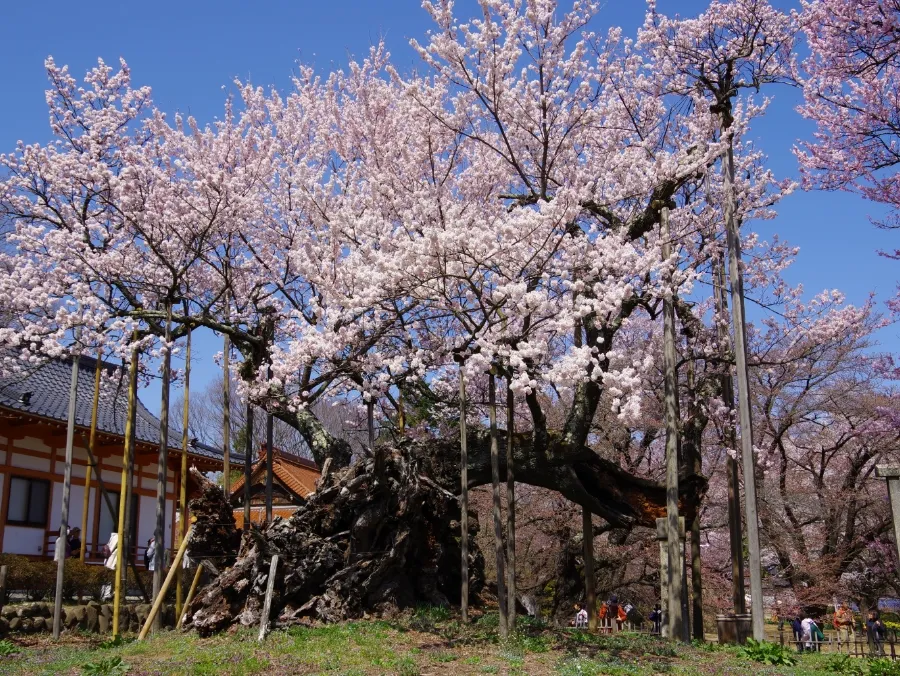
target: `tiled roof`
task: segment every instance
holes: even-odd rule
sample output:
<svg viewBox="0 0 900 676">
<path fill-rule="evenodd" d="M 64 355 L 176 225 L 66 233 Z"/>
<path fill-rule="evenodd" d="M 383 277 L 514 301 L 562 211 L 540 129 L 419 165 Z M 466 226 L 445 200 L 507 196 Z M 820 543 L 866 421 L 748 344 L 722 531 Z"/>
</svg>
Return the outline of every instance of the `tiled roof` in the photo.
<svg viewBox="0 0 900 676">
<path fill-rule="evenodd" d="M 311 493 L 315 491 L 315 484 L 321 473 L 313 461 L 275 449 L 275 453 L 273 457 L 273 477 L 277 478 L 286 488 L 299 497 L 304 499 Z M 251 472 L 251 485 L 264 478 L 265 474 L 266 449 L 262 448 L 259 453 L 259 459 L 253 466 Z M 241 496 L 244 484 L 243 475 L 232 484 L 232 496 Z"/>
<path fill-rule="evenodd" d="M 265 522 L 265 506 L 259 506 L 255 505 L 251 507 L 251 516 L 250 521 L 254 524 L 261 524 Z M 277 517 L 288 518 L 294 514 L 298 508 L 297 506 L 273 506 L 273 517 Z M 244 522 L 244 511 L 242 507 L 240 508 L 235 508 L 233 514 L 237 530 L 242 530 Z"/>
<path fill-rule="evenodd" d="M 49 361 L 35 366 L 27 365 L 24 371 L 0 378 L 0 407 L 66 423 L 68 418 L 69 391 L 71 382 L 71 358 Z M 103 362 L 97 424 L 98 431 L 124 438 L 127 409 L 128 373 L 120 365 Z M 79 375 L 76 394 L 76 426 L 90 428 L 94 388 L 94 378 L 97 362 L 95 358 L 82 356 L 79 361 Z M 136 414 L 136 440 L 155 445 L 159 444 L 160 422 L 138 398 Z M 189 446 L 189 454 L 222 462 L 222 450 L 192 440 Z M 169 428 L 170 449 L 180 448 L 181 433 Z M 237 455 L 232 450 L 231 462 L 243 465 L 243 455 Z"/>
</svg>

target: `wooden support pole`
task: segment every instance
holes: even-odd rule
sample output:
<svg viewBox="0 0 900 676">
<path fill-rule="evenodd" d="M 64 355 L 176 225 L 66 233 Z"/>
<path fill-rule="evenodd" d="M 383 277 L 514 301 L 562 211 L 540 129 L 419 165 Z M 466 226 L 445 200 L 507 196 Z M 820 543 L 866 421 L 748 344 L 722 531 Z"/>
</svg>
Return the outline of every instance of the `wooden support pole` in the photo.
<svg viewBox="0 0 900 676">
<path fill-rule="evenodd" d="M 270 524 L 273 520 L 273 491 L 274 447 L 274 418 L 267 406 L 266 427 L 266 445 L 267 449 L 266 460 L 265 489 L 265 508 L 266 522 Z M 267 381 L 270 381 L 272 377 L 272 370 L 270 365 L 267 372 Z"/>
<path fill-rule="evenodd" d="M 669 611 L 671 599 L 669 567 L 670 563 L 668 544 L 669 540 L 669 524 L 667 518 L 658 518 L 656 522 L 657 532 L 656 538 L 659 543 L 660 563 L 660 605 L 662 614 L 661 633 L 664 638 L 671 638 L 679 635 L 672 632 L 671 620 Z M 680 517 L 678 525 L 678 537 L 681 545 L 685 538 L 685 525 L 684 518 Z M 681 600 L 679 596 L 676 606 L 681 609 Z"/>
<path fill-rule="evenodd" d="M 507 595 L 508 625 L 511 632 L 515 630 L 516 618 L 516 557 L 515 526 L 516 507 L 514 473 L 514 396 L 511 386 L 512 369 L 510 369 L 507 379 L 506 397 L 507 415 L 506 471 L 507 503 Z"/>
<path fill-rule="evenodd" d="M 499 610 L 499 630 L 501 639 L 505 640 L 508 636 L 507 596 L 505 586 L 504 543 L 503 543 L 498 442 L 497 435 L 496 406 L 496 379 L 493 370 L 489 374 L 488 396 L 489 404 L 490 448 L 491 460 L 493 517 L 497 583 L 497 594 Z"/>
<path fill-rule="evenodd" d="M 152 582 L 152 592 L 154 599 L 158 596 L 163 580 L 164 556 L 166 548 L 165 528 L 167 480 L 168 469 L 170 385 L 171 375 L 171 331 L 172 303 L 167 301 L 166 308 L 165 344 L 162 371 L 160 418 L 160 437 L 157 460 L 156 503 L 156 517 L 154 534 L 155 546 L 153 560 L 154 568 Z M 153 628 L 158 631 L 161 627 L 161 622 L 158 620 Z"/>
<path fill-rule="evenodd" d="M 94 379 L 94 385 L 88 451 L 92 455 L 96 445 L 97 424 L 102 370 L 102 351 L 98 351 Z M 88 463 L 86 469 L 81 526 L 81 544 L 79 557 L 82 562 L 86 561 L 88 537 L 88 514 L 90 507 L 90 488 L 92 476 L 93 463 Z"/>
<path fill-rule="evenodd" d="M 187 523 L 187 490 L 188 468 L 189 420 L 190 379 L 191 363 L 191 333 L 188 331 L 186 348 L 184 386 L 184 400 L 182 422 L 182 436 L 179 498 L 180 504 L 180 512 L 179 529 L 182 543 L 186 537 Z M 176 580 L 176 616 L 180 616 L 183 604 L 183 576 L 179 570 Z"/>
<path fill-rule="evenodd" d="M 739 229 L 735 213 L 733 142 L 729 136 L 724 165 L 725 218 L 729 263 L 729 278 L 731 285 L 733 328 L 740 423 L 741 452 L 743 469 L 745 505 L 745 520 L 749 552 L 751 607 L 753 638 L 758 641 L 764 641 L 764 604 L 763 597 L 755 470 L 756 464 L 753 447 L 753 430 L 747 355 L 747 336 L 745 318 L 743 278 L 741 267 L 741 246 Z"/>
<path fill-rule="evenodd" d="M 466 428 L 466 395 L 465 378 L 462 360 L 459 364 L 460 420 L 461 480 L 460 506 L 461 510 L 460 522 L 461 526 L 461 615 L 463 624 L 468 622 L 469 581 L 468 553 L 469 537 L 468 510 L 468 462 Z"/>
<path fill-rule="evenodd" d="M 187 615 L 188 610 L 196 592 L 204 567 L 203 562 L 201 562 L 196 571 L 187 595 L 182 612 L 179 617 L 175 627 L 176 630 L 181 629 L 183 622 Z"/>
<path fill-rule="evenodd" d="M 900 466 L 892 466 L 880 465 L 876 467 L 876 476 L 887 480 L 888 492 L 892 515 L 893 527 L 895 538 L 895 544 L 898 554 L 898 560 L 900 560 Z"/>
<path fill-rule="evenodd" d="M 77 391 L 79 368 L 79 355 L 74 355 L 72 361 L 72 369 L 69 394 L 63 489 L 59 535 L 56 543 L 57 573 L 54 603 L 53 624 L 53 639 L 58 639 L 61 633 L 64 572 L 66 557 L 66 546 L 68 535 L 68 523 L 71 492 L 71 483 Z"/>
<path fill-rule="evenodd" d="M 733 612 L 737 614 L 746 613 L 744 575 L 743 544 L 738 467 L 735 455 L 737 451 L 737 438 L 734 424 L 730 422 L 726 425 L 725 442 L 730 452 L 726 452 L 726 470 L 728 493 L 728 513 L 732 576 L 732 596 Z M 721 255 L 716 254 L 713 263 L 715 270 L 714 296 L 716 311 L 717 336 L 727 364 L 732 354 L 731 341 L 728 329 L 728 311 L 726 291 L 725 262 Z M 734 386 L 730 365 L 722 377 L 721 387 L 723 403 L 729 411 L 735 411 Z"/>
<path fill-rule="evenodd" d="M 274 590 L 275 576 L 279 559 L 279 557 L 276 553 L 271 560 L 268 578 L 265 598 L 260 620 L 260 628 L 258 637 L 258 641 L 261 642 L 265 639 L 270 623 L 270 618 L 272 598 Z"/>
<path fill-rule="evenodd" d="M 678 456 L 680 415 L 678 405 L 677 358 L 675 342 L 675 322 L 674 305 L 667 294 L 663 301 L 664 345 L 666 451 L 667 534 L 668 568 L 668 602 L 671 637 L 682 639 L 683 635 L 684 620 L 682 612 L 682 597 L 684 581 L 684 557 L 678 537 L 679 513 L 679 467 Z M 669 261 L 672 255 L 672 249 L 668 206 L 661 209 L 660 234 L 663 261 Z"/>
<path fill-rule="evenodd" d="M 126 417 L 125 442 L 118 509 L 117 544 L 112 633 L 114 637 L 119 635 L 119 626 L 120 612 L 123 593 L 123 573 L 128 557 L 123 545 L 125 540 L 124 536 L 126 525 L 126 504 L 128 491 L 129 471 L 132 453 L 132 445 L 134 437 L 132 428 L 134 420 L 133 413 L 136 407 L 136 396 L 139 354 L 137 346 L 132 348 L 131 363 L 129 369 L 129 380 Z M 134 335 L 132 339 L 136 342 L 138 336 Z M 98 469 L 98 478 L 100 473 Z"/>
<path fill-rule="evenodd" d="M 245 423 L 245 446 L 243 506 L 244 504 L 244 519 L 243 530 L 249 530 L 251 522 L 251 488 L 252 466 L 253 444 L 254 431 L 253 408 L 248 399 L 246 406 Z"/>
<path fill-rule="evenodd" d="M 592 512 L 586 507 L 582 507 L 583 554 L 584 562 L 585 588 L 586 608 L 588 615 L 588 626 L 590 631 L 597 630 L 597 610 L 596 583 L 594 563 L 594 551 L 593 546 L 594 542 Z"/>
<path fill-rule="evenodd" d="M 172 563 L 166 578 L 155 600 L 143 627 L 139 633 L 138 640 L 144 640 L 149 632 L 156 616 L 159 611 L 169 587 L 172 581 L 177 575 L 180 579 L 181 563 L 190 541 L 193 531 L 193 526 L 191 526 L 182 539 L 174 560 Z M 180 616 L 180 612 L 176 615 Z"/>
</svg>

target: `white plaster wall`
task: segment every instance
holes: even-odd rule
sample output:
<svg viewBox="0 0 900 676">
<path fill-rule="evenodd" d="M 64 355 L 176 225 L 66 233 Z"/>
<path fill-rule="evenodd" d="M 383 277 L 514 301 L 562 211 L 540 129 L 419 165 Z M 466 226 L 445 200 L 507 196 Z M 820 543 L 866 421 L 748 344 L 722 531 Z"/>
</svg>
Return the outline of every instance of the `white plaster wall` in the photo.
<svg viewBox="0 0 900 676">
<path fill-rule="evenodd" d="M 17 453 L 15 451 L 12 453 L 11 464 L 13 467 L 17 467 L 48 472 L 50 471 L 50 458 L 38 458 Z"/>
<path fill-rule="evenodd" d="M 48 445 L 44 443 L 41 439 L 33 437 L 25 437 L 25 438 L 14 441 L 14 446 L 23 449 L 36 451 L 44 453 L 49 453 L 51 449 Z"/>
<path fill-rule="evenodd" d="M 44 529 L 38 528 L 30 528 L 7 525 L 5 529 L 3 546 L 2 551 L 5 553 L 29 555 L 43 555 L 43 549 Z"/>
</svg>

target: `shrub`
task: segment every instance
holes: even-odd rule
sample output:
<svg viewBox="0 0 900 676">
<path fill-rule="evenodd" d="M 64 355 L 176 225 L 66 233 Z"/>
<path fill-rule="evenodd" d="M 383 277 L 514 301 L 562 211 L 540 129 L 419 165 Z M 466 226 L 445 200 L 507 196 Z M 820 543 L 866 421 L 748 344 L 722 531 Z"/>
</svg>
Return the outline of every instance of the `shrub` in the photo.
<svg viewBox="0 0 900 676">
<path fill-rule="evenodd" d="M 764 641 L 760 642 L 753 639 L 748 639 L 746 645 L 741 649 L 740 654 L 744 657 L 760 663 L 776 666 L 792 666 L 796 663 L 796 659 L 790 649 L 781 645 Z"/>
<path fill-rule="evenodd" d="M 900 663 L 889 659 L 882 658 L 869 661 L 869 676 L 900 676 Z"/>
<path fill-rule="evenodd" d="M 9 656 L 14 654 L 18 652 L 18 648 L 11 641 L 3 639 L 4 640 L 0 640 L 0 656 Z"/>
<path fill-rule="evenodd" d="M 82 665 L 82 673 L 88 676 L 116 676 L 128 673 L 129 666 L 123 662 L 121 658 L 117 656 Z"/>
<path fill-rule="evenodd" d="M 862 661 L 847 655 L 835 656 L 829 659 L 824 666 L 824 670 L 828 672 L 842 674 L 847 674 L 851 676 L 864 676 L 865 670 Z"/>
</svg>

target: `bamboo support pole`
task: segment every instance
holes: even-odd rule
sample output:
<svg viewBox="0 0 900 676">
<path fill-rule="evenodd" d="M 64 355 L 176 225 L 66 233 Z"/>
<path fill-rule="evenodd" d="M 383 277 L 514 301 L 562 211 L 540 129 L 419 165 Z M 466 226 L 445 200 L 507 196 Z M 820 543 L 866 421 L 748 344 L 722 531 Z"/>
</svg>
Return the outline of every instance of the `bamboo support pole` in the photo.
<svg viewBox="0 0 900 676">
<path fill-rule="evenodd" d="M 114 637 L 119 635 L 120 608 L 122 600 L 124 563 L 127 559 L 127 552 L 123 548 L 126 514 L 125 505 L 127 497 L 127 487 L 129 476 L 129 466 L 131 458 L 133 438 L 132 430 L 133 420 L 132 412 L 135 410 L 139 353 L 136 345 L 132 350 L 131 361 L 129 369 L 129 379 L 126 420 L 125 441 L 118 510 L 117 545 L 112 633 Z M 137 339 L 136 334 L 133 339 Z"/>
<path fill-rule="evenodd" d="M 8 566 L 3 564 L 0 568 L 0 610 L 1 612 L 6 601 L 7 587 Z"/>
<path fill-rule="evenodd" d="M 153 597 L 158 596 L 163 579 L 164 557 L 166 541 L 165 535 L 166 509 L 166 494 L 168 467 L 168 438 L 171 365 L 171 331 L 172 305 L 169 301 L 166 305 L 165 350 L 163 359 L 161 393 L 160 420 L 160 438 L 157 461 L 156 501 L 156 517 L 154 534 L 155 546 L 153 561 L 154 565 L 152 588 Z M 156 622 L 154 629 L 160 630 L 160 622 Z"/>
<path fill-rule="evenodd" d="M 261 642 L 265 639 L 270 622 L 270 618 L 272 598 L 274 590 L 275 576 L 279 559 L 279 557 L 276 553 L 271 560 L 265 598 L 260 620 L 260 628 L 258 637 L 258 641 Z"/>
<path fill-rule="evenodd" d="M 88 451 L 92 454 L 96 446 L 97 425 L 102 369 L 102 351 L 98 351 L 94 379 L 94 385 Z M 90 507 L 90 489 L 93 465 L 88 463 L 86 470 L 81 527 L 81 545 L 79 557 L 83 563 L 86 559 L 88 536 L 88 514 Z"/>
<path fill-rule="evenodd" d="M 187 337 L 185 365 L 184 399 L 182 425 L 181 463 L 180 472 L 180 489 L 179 493 L 180 505 L 180 515 L 179 528 L 181 537 L 180 542 L 184 542 L 187 531 L 187 488 L 188 466 L 189 420 L 190 375 L 191 367 L 191 333 L 188 331 Z M 176 579 L 176 616 L 180 616 L 182 608 L 183 588 L 183 576 L 179 573 Z"/>
<path fill-rule="evenodd" d="M 503 540 L 500 487 L 499 454 L 497 434 L 496 405 L 496 379 L 492 369 L 489 375 L 489 389 L 488 393 L 489 409 L 490 441 L 490 453 L 491 457 L 493 517 L 497 584 L 497 594 L 499 609 L 499 630 L 501 639 L 506 639 L 509 633 L 507 599 L 505 584 L 504 545 Z"/>
<path fill-rule="evenodd" d="M 246 406 L 245 425 L 245 450 L 244 473 L 244 519 L 243 530 L 249 530 L 251 522 L 251 488 L 252 466 L 253 442 L 253 408 L 248 399 Z"/>
<path fill-rule="evenodd" d="M 175 627 L 176 630 L 181 629 L 183 622 L 187 615 L 191 603 L 195 595 L 204 567 L 202 563 L 198 566 L 188 592 L 182 612 L 179 617 Z"/>
<path fill-rule="evenodd" d="M 266 425 L 266 444 L 267 450 L 266 457 L 265 488 L 265 509 L 266 523 L 271 523 L 273 520 L 273 488 L 274 448 L 274 418 L 267 406 Z M 269 366 L 267 372 L 267 382 L 271 380 L 272 376 L 271 366 Z"/>
<path fill-rule="evenodd" d="M 515 631 L 516 615 L 516 559 L 515 526 L 516 507 L 514 475 L 514 396 L 511 386 L 512 368 L 510 370 L 507 380 L 506 402 L 507 406 L 506 480 L 507 493 L 507 601 L 508 623 L 510 631 Z"/>
<path fill-rule="evenodd" d="M 223 371 L 224 377 L 223 392 L 223 490 L 226 498 L 231 499 L 231 470 L 230 466 L 231 426 L 230 414 L 231 410 L 230 354 L 231 350 L 230 337 L 226 332 L 223 338 Z M 226 293 L 225 304 L 225 318 L 227 323 L 230 316 L 230 305 Z"/>
<path fill-rule="evenodd" d="M 460 363 L 459 373 L 460 387 L 460 438 L 461 460 L 461 493 L 460 500 L 461 516 L 460 520 L 461 528 L 461 616 L 463 624 L 468 622 L 469 580 L 468 550 L 469 540 L 468 507 L 468 460 L 466 430 L 466 397 L 465 378 L 461 361 Z"/>
<path fill-rule="evenodd" d="M 169 587 L 174 577 L 180 577 L 181 563 L 190 541 L 193 531 L 193 526 L 191 526 L 182 539 L 181 543 L 164 582 L 159 593 L 155 599 L 152 607 L 143 627 L 139 633 L 138 640 L 144 640 L 146 637 L 162 604 Z"/>
<path fill-rule="evenodd" d="M 68 536 L 68 522 L 70 501 L 75 419 L 77 399 L 77 390 L 79 370 L 79 355 L 74 355 L 72 361 L 72 370 L 69 395 L 65 454 L 65 463 L 61 513 L 59 535 L 56 544 L 57 571 L 53 618 L 53 639 L 58 639 L 61 632 L 62 600 L 66 554 L 66 544 Z"/>
</svg>

